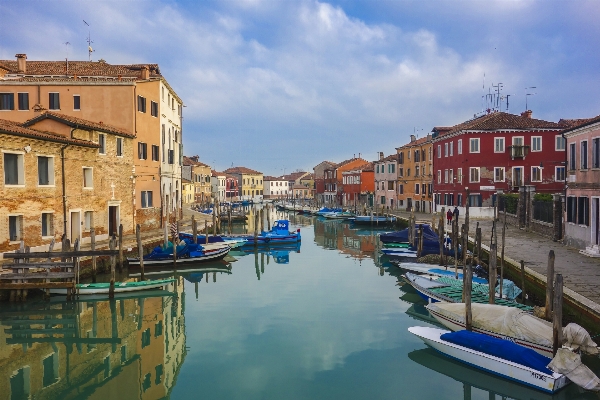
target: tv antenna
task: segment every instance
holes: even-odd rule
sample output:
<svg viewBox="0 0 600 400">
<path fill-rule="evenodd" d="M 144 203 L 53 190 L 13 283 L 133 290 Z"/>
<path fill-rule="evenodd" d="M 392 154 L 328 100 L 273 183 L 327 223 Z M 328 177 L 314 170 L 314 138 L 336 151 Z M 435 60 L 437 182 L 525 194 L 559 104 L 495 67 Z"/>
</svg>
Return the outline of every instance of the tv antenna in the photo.
<svg viewBox="0 0 600 400">
<path fill-rule="evenodd" d="M 525 111 L 527 111 L 529 110 L 528 105 L 528 96 L 536 95 L 538 93 L 526 93 L 525 98 L 526 96 L 526 107 Z M 524 89 L 527 91 L 529 91 L 531 89 L 536 89 L 536 87 L 529 87 Z"/>
<path fill-rule="evenodd" d="M 68 46 L 72 45 L 70 43 L 70 42 L 69 43 L 68 41 L 63 43 L 66 47 L 66 59 L 68 59 Z"/>
<path fill-rule="evenodd" d="M 91 55 L 94 51 L 91 45 L 93 42 L 91 39 L 91 34 L 89 28 L 90 25 L 84 20 L 83 21 L 88 27 L 88 35 L 87 39 L 88 47 L 88 53 L 89 61 L 91 61 Z"/>
</svg>

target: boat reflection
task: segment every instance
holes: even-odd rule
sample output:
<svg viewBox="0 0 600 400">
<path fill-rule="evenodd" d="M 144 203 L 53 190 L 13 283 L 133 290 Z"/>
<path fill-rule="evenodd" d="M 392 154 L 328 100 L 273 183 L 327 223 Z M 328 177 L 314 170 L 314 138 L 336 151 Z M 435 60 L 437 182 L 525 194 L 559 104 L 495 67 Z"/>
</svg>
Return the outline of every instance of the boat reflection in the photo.
<svg viewBox="0 0 600 400">
<path fill-rule="evenodd" d="M 539 400 L 574 400 L 597 399 L 596 394 L 579 388 L 573 384 L 553 395 L 548 394 L 508 380 L 497 377 L 444 356 L 430 348 L 410 352 L 408 356 L 411 360 L 427 368 L 447 376 L 463 384 L 463 392 L 465 400 L 470 400 L 472 397 L 472 388 L 479 389 L 489 393 L 489 398 L 497 398 L 494 396 L 499 396 L 503 399 L 526 400 L 534 399 Z"/>
<path fill-rule="evenodd" d="M 67 399 L 73 398 L 150 399 L 169 397 L 186 354 L 186 343 L 184 323 L 185 295 L 183 291 L 183 280 L 180 278 L 165 290 L 123 294 L 112 300 L 87 296 L 77 301 L 68 302 L 56 296 L 48 302 L 13 304 L 0 311 L 0 387 L 5 389 L 2 395 L 12 399 L 40 398 Z"/>
</svg>

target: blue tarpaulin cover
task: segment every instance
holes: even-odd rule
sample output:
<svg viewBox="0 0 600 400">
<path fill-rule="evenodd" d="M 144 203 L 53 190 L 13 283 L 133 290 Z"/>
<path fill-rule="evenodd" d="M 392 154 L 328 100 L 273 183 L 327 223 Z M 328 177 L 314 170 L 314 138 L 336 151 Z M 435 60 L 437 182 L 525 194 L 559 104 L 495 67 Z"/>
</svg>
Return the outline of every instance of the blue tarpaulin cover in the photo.
<svg viewBox="0 0 600 400">
<path fill-rule="evenodd" d="M 509 341 L 466 330 L 456 331 L 457 332 L 446 333 L 440 336 L 442 340 L 490 355 L 531 368 L 549 375 L 553 373 L 547 366 L 550 363 L 551 359 L 540 354 L 531 349 L 519 345 Z"/>
<path fill-rule="evenodd" d="M 380 235 L 380 240 L 384 243 L 404 243 L 408 242 L 409 227 L 403 230 Z M 430 225 L 427 224 L 415 224 L 415 237 L 418 237 L 419 229 L 421 225 L 423 226 L 423 234 L 424 242 L 426 243 L 429 241 L 434 242 L 439 245 L 439 238 L 436 232 L 432 230 Z"/>
</svg>

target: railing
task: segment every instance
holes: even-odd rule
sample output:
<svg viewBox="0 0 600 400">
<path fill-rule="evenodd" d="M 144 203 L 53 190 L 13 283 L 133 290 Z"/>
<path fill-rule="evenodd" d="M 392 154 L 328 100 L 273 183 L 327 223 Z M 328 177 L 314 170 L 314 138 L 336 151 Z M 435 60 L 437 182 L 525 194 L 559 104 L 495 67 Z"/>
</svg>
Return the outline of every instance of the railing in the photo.
<svg viewBox="0 0 600 400">
<path fill-rule="evenodd" d="M 529 146 L 515 145 L 511 146 L 508 146 L 510 153 L 512 159 L 519 158 L 521 158 L 525 159 L 529 152 Z"/>
<path fill-rule="evenodd" d="M 533 219 L 536 220 L 549 223 L 553 223 L 553 203 L 550 201 L 533 201 Z"/>
</svg>

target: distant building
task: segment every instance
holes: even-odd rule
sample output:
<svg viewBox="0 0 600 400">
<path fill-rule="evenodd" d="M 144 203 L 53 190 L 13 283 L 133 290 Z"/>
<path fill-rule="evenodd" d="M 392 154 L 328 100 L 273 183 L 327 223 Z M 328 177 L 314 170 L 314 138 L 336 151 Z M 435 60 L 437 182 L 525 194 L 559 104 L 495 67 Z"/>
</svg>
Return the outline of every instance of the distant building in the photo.
<svg viewBox="0 0 600 400">
<path fill-rule="evenodd" d="M 398 154 L 393 154 L 387 157 L 384 157 L 384 153 L 381 151 L 379 159 L 373 163 L 374 167 L 374 181 L 375 199 L 379 208 L 394 209 L 398 208 L 397 197 L 396 190 L 398 186 Z"/>
<path fill-rule="evenodd" d="M 227 201 L 236 201 L 240 199 L 239 192 L 239 179 L 235 176 L 230 174 L 226 174 L 226 180 L 225 197 Z"/>
<path fill-rule="evenodd" d="M 600 257 L 600 116 L 581 122 L 563 132 L 566 141 L 567 157 L 567 178 L 565 224 L 565 235 L 564 240 L 565 244 L 582 249 L 582 253 L 593 257 Z M 555 168 L 565 168 L 558 164 Z"/>
<path fill-rule="evenodd" d="M 398 208 L 404 210 L 430 213 L 433 209 L 432 183 L 433 169 L 432 135 L 417 139 L 415 135 L 411 135 L 411 141 L 407 144 L 396 149 L 398 158 Z"/>
<path fill-rule="evenodd" d="M 221 202 L 226 200 L 226 187 L 227 175 L 223 172 L 218 172 L 214 170 L 211 170 L 211 189 L 212 193 L 216 196 L 217 201 Z"/>
<path fill-rule="evenodd" d="M 211 190 L 211 170 L 210 166 L 199 161 L 199 155 L 187 157 L 183 156 L 183 162 L 184 170 L 191 169 L 191 175 L 187 177 L 193 182 L 194 186 L 195 198 L 194 202 L 199 203 L 205 203 L 211 201 L 212 197 Z"/>
<path fill-rule="evenodd" d="M 315 197 L 319 203 L 325 202 L 325 170 L 331 170 L 335 163 L 328 161 L 323 161 L 313 168 L 313 174 L 315 193 Z"/>
<path fill-rule="evenodd" d="M 233 167 L 223 171 L 237 178 L 239 186 L 238 195 L 242 200 L 253 200 L 258 201 L 262 199 L 263 195 L 263 173 L 244 167 Z"/>
<path fill-rule="evenodd" d="M 346 207 L 352 207 L 356 208 L 366 206 L 373 207 L 373 196 L 375 189 L 374 172 L 373 163 L 367 163 L 342 172 L 342 182 L 340 186 L 340 189 L 342 193 L 342 205 Z"/>
<path fill-rule="evenodd" d="M 324 192 L 323 194 L 324 202 L 331 205 L 343 205 L 343 193 L 342 186 L 343 172 L 351 170 L 356 167 L 364 165 L 368 163 L 368 161 L 364 159 L 354 157 L 354 158 L 343 161 L 337 164 L 329 165 L 325 165 L 323 169 L 324 177 Z"/>
<path fill-rule="evenodd" d="M 265 199 L 277 199 L 288 198 L 291 194 L 289 188 L 289 184 L 288 180 L 283 177 L 264 176 L 263 185 L 263 191 Z"/>
</svg>

